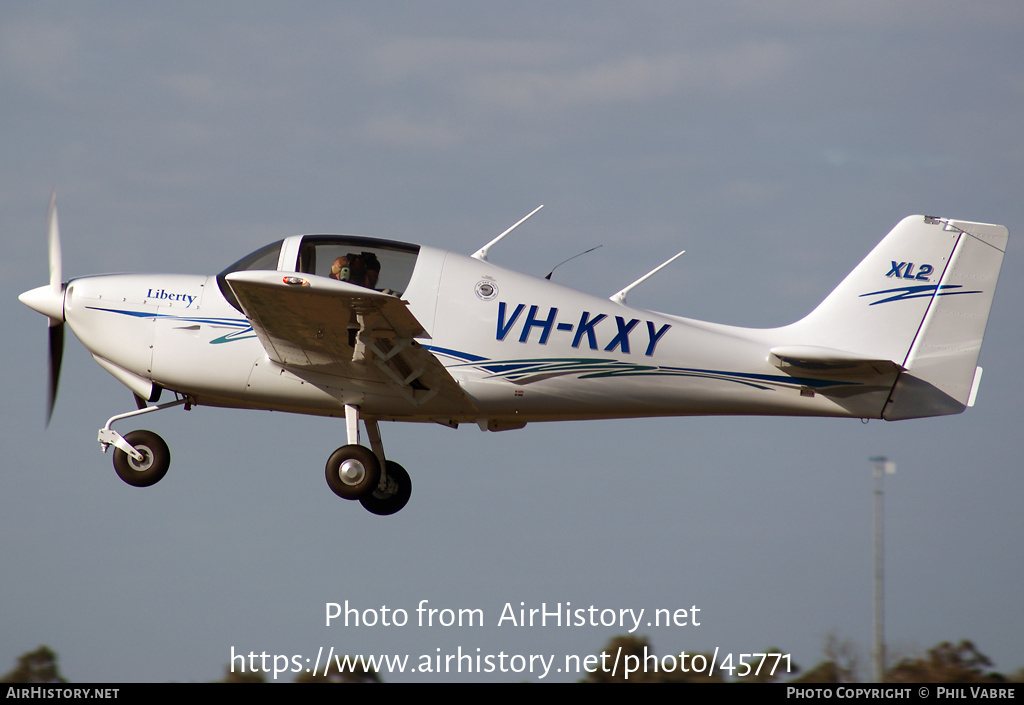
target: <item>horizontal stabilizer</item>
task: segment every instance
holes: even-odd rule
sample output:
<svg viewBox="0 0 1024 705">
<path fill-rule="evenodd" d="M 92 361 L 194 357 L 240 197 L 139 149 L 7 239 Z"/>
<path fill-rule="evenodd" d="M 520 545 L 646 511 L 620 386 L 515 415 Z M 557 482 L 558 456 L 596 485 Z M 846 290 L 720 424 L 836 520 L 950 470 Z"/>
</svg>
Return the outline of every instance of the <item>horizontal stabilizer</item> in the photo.
<svg viewBox="0 0 1024 705">
<path fill-rule="evenodd" d="M 866 355 L 810 345 L 777 346 L 771 349 L 769 361 L 781 370 L 790 374 L 834 378 L 865 380 L 891 375 L 903 369 L 901 365 L 890 360 L 873 358 Z"/>
</svg>

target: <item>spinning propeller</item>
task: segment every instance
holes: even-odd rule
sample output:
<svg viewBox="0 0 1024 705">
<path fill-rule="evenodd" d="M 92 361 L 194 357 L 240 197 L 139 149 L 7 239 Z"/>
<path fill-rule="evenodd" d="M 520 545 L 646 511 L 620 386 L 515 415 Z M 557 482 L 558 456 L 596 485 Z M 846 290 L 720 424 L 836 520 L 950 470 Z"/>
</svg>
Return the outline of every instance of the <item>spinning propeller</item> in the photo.
<svg viewBox="0 0 1024 705">
<path fill-rule="evenodd" d="M 65 286 L 62 280 L 62 262 L 55 192 L 51 196 L 47 216 L 48 230 L 49 284 L 23 293 L 19 297 L 19 301 L 49 318 L 49 378 L 47 408 L 47 426 L 51 419 L 57 391 L 63 352 L 64 332 L 64 300 Z"/>
</svg>

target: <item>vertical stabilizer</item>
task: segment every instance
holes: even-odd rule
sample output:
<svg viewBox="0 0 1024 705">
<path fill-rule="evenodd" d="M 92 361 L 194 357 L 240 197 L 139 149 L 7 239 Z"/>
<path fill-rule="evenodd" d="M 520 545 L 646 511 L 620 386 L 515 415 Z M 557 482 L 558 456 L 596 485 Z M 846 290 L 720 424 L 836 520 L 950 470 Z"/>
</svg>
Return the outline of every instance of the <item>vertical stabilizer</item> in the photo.
<svg viewBox="0 0 1024 705">
<path fill-rule="evenodd" d="M 788 342 L 877 361 L 891 361 L 900 371 L 881 415 L 888 420 L 961 413 L 971 399 L 978 356 L 1008 236 L 1006 227 L 916 215 L 904 218 L 809 316 L 787 328 Z"/>
</svg>

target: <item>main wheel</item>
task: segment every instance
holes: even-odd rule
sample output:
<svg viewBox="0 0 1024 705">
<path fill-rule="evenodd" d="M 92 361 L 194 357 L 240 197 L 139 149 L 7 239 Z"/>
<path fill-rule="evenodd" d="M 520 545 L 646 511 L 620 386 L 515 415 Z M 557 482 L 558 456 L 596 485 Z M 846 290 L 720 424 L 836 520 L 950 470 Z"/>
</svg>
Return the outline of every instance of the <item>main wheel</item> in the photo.
<svg viewBox="0 0 1024 705">
<path fill-rule="evenodd" d="M 115 448 L 113 464 L 118 476 L 126 483 L 135 487 L 149 487 L 161 480 L 167 472 L 170 462 L 169 448 L 160 436 L 152 432 L 144 430 L 138 430 L 124 434 L 124 439 L 144 456 L 141 461 L 137 461 L 123 451 Z"/>
<path fill-rule="evenodd" d="M 358 499 L 369 493 L 379 484 L 380 468 L 378 460 L 371 450 L 363 446 L 351 444 L 337 449 L 329 458 L 326 465 L 326 481 L 333 492 L 344 499 Z"/>
<path fill-rule="evenodd" d="M 364 508 L 373 514 L 385 516 L 397 513 L 406 505 L 410 498 L 412 489 L 409 475 L 403 466 L 389 459 L 386 463 L 387 489 L 382 492 L 379 487 L 362 497 L 360 501 Z"/>
</svg>

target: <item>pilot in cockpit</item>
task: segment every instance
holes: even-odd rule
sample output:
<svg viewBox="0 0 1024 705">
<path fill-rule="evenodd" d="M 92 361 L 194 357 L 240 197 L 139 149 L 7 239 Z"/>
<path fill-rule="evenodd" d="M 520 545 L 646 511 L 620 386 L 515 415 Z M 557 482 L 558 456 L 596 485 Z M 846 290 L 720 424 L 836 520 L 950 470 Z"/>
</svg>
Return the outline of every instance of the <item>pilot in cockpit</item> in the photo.
<svg viewBox="0 0 1024 705">
<path fill-rule="evenodd" d="M 372 289 L 376 289 L 381 267 L 380 263 L 375 253 L 364 251 L 358 256 L 365 269 L 365 286 Z"/>
<path fill-rule="evenodd" d="M 340 281 L 344 281 L 361 286 L 366 286 L 366 267 L 359 255 L 350 253 L 337 258 L 333 263 L 329 277 Z"/>
<path fill-rule="evenodd" d="M 332 265 L 329 277 L 340 281 L 344 281 L 371 289 L 376 289 L 381 267 L 379 260 L 374 252 L 363 252 L 359 254 L 349 253 L 336 259 Z"/>
</svg>

